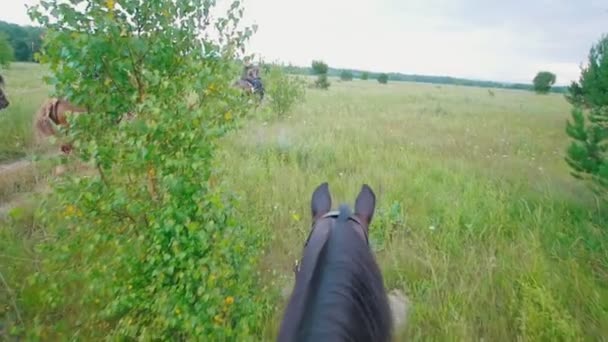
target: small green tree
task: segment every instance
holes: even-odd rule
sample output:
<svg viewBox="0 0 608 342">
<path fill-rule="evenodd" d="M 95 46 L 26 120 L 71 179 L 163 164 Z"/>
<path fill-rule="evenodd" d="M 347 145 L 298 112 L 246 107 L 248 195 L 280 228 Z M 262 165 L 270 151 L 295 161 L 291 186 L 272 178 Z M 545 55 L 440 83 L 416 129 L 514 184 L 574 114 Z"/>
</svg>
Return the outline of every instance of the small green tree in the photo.
<svg viewBox="0 0 608 342">
<path fill-rule="evenodd" d="M 240 92 L 230 86 L 236 72 L 234 63 L 254 30 L 237 25 L 244 12 L 238 1 L 234 1 L 224 16 L 213 9 L 215 0 L 124 0 L 87 1 L 72 1 L 42 0 L 30 10 L 31 18 L 48 29 L 40 61 L 50 67 L 49 83 L 55 86 L 53 93 L 89 110 L 87 114 L 70 117 L 69 137 L 74 141 L 74 155 L 93 168 L 95 174 L 73 176 L 58 180 L 53 193 L 44 206 L 43 224 L 50 238 L 39 247 L 42 262 L 23 290 L 36 298 L 38 305 L 25 322 L 26 340 L 207 340 L 234 341 L 257 340 L 269 309 L 268 292 L 258 281 L 257 265 L 265 237 L 257 228 L 243 226 L 237 218 L 233 200 L 217 181 L 219 165 L 213 163 L 217 140 L 227 132 L 236 128 L 239 118 L 247 113 Z M 126 112 L 132 112 L 132 120 L 121 120 Z"/>
<path fill-rule="evenodd" d="M 328 89 L 331 83 L 328 81 L 327 74 L 329 69 L 328 65 L 324 62 L 319 60 L 312 61 L 312 74 L 317 75 L 317 79 L 314 84 L 316 88 L 324 89 Z"/>
<path fill-rule="evenodd" d="M 608 36 L 604 36 L 598 43 L 591 48 L 589 56 L 589 63 L 582 71 L 579 83 L 574 83 L 569 89 L 568 99 L 573 103 L 572 120 L 567 122 L 566 131 L 572 141 L 567 150 L 566 160 L 572 169 L 575 177 L 587 181 L 598 196 L 604 200 L 608 200 Z"/>
<path fill-rule="evenodd" d="M 545 94 L 549 92 L 556 81 L 556 77 L 553 73 L 546 71 L 539 71 L 533 80 L 533 86 L 535 91 L 540 94 Z"/>
<path fill-rule="evenodd" d="M 312 63 L 312 71 L 313 75 L 326 75 L 328 72 L 328 65 L 324 62 L 320 60 L 314 60 Z"/>
<path fill-rule="evenodd" d="M 369 78 L 369 73 L 367 72 L 362 72 L 361 75 L 361 80 L 368 80 Z"/>
<path fill-rule="evenodd" d="M 377 79 L 380 84 L 387 84 L 389 79 L 389 78 L 388 74 L 384 73 L 382 73 L 378 75 Z"/>
<path fill-rule="evenodd" d="M 353 79 L 353 74 L 351 71 L 347 70 L 342 70 L 340 75 L 340 79 L 343 81 L 352 81 Z"/>
<path fill-rule="evenodd" d="M 0 32 L 0 67 L 2 67 L 7 68 L 14 59 L 14 52 L 8 40 L 8 36 L 2 32 Z"/>
<path fill-rule="evenodd" d="M 296 103 L 303 100 L 305 93 L 305 82 L 298 76 L 287 75 L 279 65 L 270 67 L 266 77 L 267 83 L 266 88 L 270 106 L 276 115 L 282 116 L 289 112 Z"/>
</svg>

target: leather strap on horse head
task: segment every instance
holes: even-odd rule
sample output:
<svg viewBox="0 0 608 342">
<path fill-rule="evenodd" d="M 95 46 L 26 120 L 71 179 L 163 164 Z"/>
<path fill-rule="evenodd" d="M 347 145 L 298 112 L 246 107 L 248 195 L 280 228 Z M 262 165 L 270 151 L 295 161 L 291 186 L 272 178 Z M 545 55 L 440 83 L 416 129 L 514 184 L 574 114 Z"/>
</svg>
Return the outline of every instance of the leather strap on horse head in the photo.
<svg viewBox="0 0 608 342">
<path fill-rule="evenodd" d="M 339 215 L 339 211 L 330 211 L 321 217 L 313 223 L 311 229 L 303 247 L 307 246 L 314 232 L 317 221 L 327 218 L 337 218 Z M 361 227 L 363 227 L 362 223 L 359 218 L 355 215 L 350 215 L 347 219 L 357 223 Z M 294 274 L 298 272 L 300 268 L 300 260 L 296 259 L 294 263 L 293 270 Z M 366 243 L 369 244 L 369 238 L 367 234 L 364 229 L 363 234 L 366 240 Z"/>
</svg>

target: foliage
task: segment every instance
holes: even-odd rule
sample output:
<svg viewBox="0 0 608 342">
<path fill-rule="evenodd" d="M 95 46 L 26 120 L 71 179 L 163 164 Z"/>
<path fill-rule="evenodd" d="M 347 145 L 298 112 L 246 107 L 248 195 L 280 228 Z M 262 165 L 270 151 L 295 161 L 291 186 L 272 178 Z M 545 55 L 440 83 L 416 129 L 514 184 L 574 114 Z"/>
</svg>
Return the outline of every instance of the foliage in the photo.
<svg viewBox="0 0 608 342">
<path fill-rule="evenodd" d="M 352 81 L 353 79 L 353 75 L 352 71 L 347 70 L 343 70 L 340 75 L 340 79 L 343 81 Z"/>
<path fill-rule="evenodd" d="M 8 40 L 12 47 L 17 61 L 34 61 L 34 56 L 40 49 L 42 42 L 42 37 L 43 31 L 40 27 L 24 26 L 0 21 L 0 33 L 4 33 L 8 36 Z"/>
<path fill-rule="evenodd" d="M 405 221 L 402 207 L 400 202 L 394 201 L 389 208 L 382 207 L 378 208 L 374 218 L 374 229 L 370 231 L 370 244 L 375 252 L 379 252 L 385 250 L 397 232 L 405 230 Z"/>
<path fill-rule="evenodd" d="M 314 83 L 315 87 L 325 90 L 329 88 L 330 84 L 327 77 L 328 66 L 325 62 L 318 60 L 313 60 L 311 69 L 313 74 L 318 76 Z"/>
<path fill-rule="evenodd" d="M 361 80 L 368 80 L 369 78 L 369 73 L 367 72 L 362 72 L 360 78 L 361 76 Z"/>
<path fill-rule="evenodd" d="M 259 333 L 262 321 L 271 308 L 267 304 L 267 292 L 259 284 L 256 268 L 265 240 L 256 227 L 243 226 L 237 218 L 232 197 L 224 191 L 215 174 L 213 161 L 217 139 L 237 126 L 239 118 L 247 113 L 239 91 L 229 87 L 235 72 L 234 62 L 254 30 L 238 26 L 244 12 L 238 1 L 233 2 L 224 18 L 211 15 L 215 2 L 204 0 L 133 0 L 89 2 L 87 8 L 77 4 L 44 0 L 30 11 L 31 17 L 48 29 L 40 62 L 48 64 L 54 74 L 47 81 L 55 86 L 54 93 L 90 109 L 89 114 L 71 117 L 68 136 L 74 141 L 76 157 L 97 172 L 92 175 L 74 175 L 57 182 L 54 193 L 45 203 L 42 222 L 53 237 L 40 246 L 43 261 L 23 292 L 37 294 L 39 305 L 27 330 L 29 339 L 58 340 L 70 338 L 86 339 L 243 340 Z M 133 114 L 132 121 L 122 118 L 127 111 Z"/>
<path fill-rule="evenodd" d="M 586 107 L 597 107 L 608 106 L 608 34 L 606 34 L 591 48 L 588 57 L 588 64 L 582 68 L 579 82 L 573 82 L 568 89 L 568 93 L 566 97 L 571 104 L 576 105 L 582 105 Z"/>
<path fill-rule="evenodd" d="M 310 227 L 310 190 L 325 179 L 336 188 L 336 204 L 342 198 L 352 199 L 361 183 L 370 183 L 378 197 L 377 211 L 370 229 L 370 243 L 382 249 L 376 253 L 389 289 L 400 289 L 413 304 L 406 329 L 396 331 L 395 341 L 444 340 L 473 341 L 536 340 L 535 336 L 563 336 L 562 340 L 601 341 L 608 330 L 608 314 L 603 303 L 608 303 L 607 272 L 608 233 L 605 219 L 596 216 L 596 203 L 585 197 L 589 192 L 563 173 L 563 155 L 553 153 L 564 142 L 563 127 L 569 105 L 553 96 L 531 96 L 525 92 L 496 91 L 496 97 L 490 99 L 484 90 L 465 87 L 444 87 L 437 89 L 424 85 L 396 83 L 380 92 L 375 81 L 354 87 L 335 83 L 337 90 L 332 96 L 319 91 L 307 92 L 305 105 L 292 112 L 292 119 L 279 123 L 254 123 L 223 137 L 214 163 L 223 170 L 215 172 L 246 200 L 236 202 L 240 223 L 257 227 L 257 234 L 264 235 L 271 226 L 275 236 L 266 253 L 262 268 L 268 292 L 280 291 L 293 277 L 293 261 L 299 257 Z M 81 285 L 68 295 L 59 297 L 55 310 L 43 309 L 51 285 L 34 290 L 25 276 L 50 266 L 33 241 L 54 239 L 56 232 L 43 228 L 39 217 L 29 217 L 30 209 L 8 212 L 15 219 L 5 223 L 2 217 L 6 206 L 23 205 L 9 197 L 0 210 L 0 272 L 13 292 L 0 288 L 0 318 L 4 332 L 9 332 L 18 308 L 29 332 L 36 314 L 50 327 L 51 322 L 67 322 L 56 329 L 68 330 L 70 321 L 85 320 L 96 308 L 68 306 L 82 296 Z M 48 88 L 38 87 L 40 75 L 47 73 L 43 65 L 16 63 L 7 72 L 15 102 L 39 104 Z M 274 341 L 284 300 L 277 298 L 263 334 L 243 341 Z M 24 341 L 83 340 L 113 340 L 113 334 L 93 339 L 77 328 L 64 338 L 20 338 Z M 423 108 L 434 109 L 438 104 L 449 109 L 450 116 L 420 115 Z M 30 118 L 34 108 L 22 107 L 24 117 Z M 45 170 L 33 175 L 39 180 L 52 173 Z M 4 172 L 0 178 L 0 187 L 8 182 Z M 11 128 L 0 125 L 0 137 Z M 31 201 L 36 205 L 41 195 L 36 192 Z M 101 327 L 96 332 L 101 335 L 110 329 Z M 31 191 L 18 185 L 14 191 Z M 3 340 L 18 340 L 9 336 Z"/>
<path fill-rule="evenodd" d="M 566 160 L 572 169 L 572 173 L 576 178 L 588 181 L 596 193 L 605 200 L 608 200 L 608 157 L 607 153 L 608 147 L 608 106 L 591 108 L 586 115 L 583 109 L 579 107 L 572 108 L 572 120 L 567 122 L 566 131 L 568 135 L 572 140 L 567 150 Z"/>
<path fill-rule="evenodd" d="M 576 323 L 567 311 L 563 310 L 555 299 L 551 296 L 551 292 L 547 289 L 533 281 L 528 280 L 517 282 L 518 295 L 513 302 L 511 311 L 514 313 L 514 319 L 516 323 L 521 340 L 536 341 L 572 341 L 580 339 L 580 330 Z"/>
<path fill-rule="evenodd" d="M 573 105 L 571 121 L 567 121 L 566 132 L 572 140 L 567 150 L 566 160 L 572 169 L 575 177 L 587 181 L 598 196 L 604 200 L 608 200 L 608 73 L 608 36 L 604 36 L 600 42 L 591 48 L 589 55 L 589 65 L 582 70 L 580 84 L 575 82 L 570 88 L 568 99 Z"/>
<path fill-rule="evenodd" d="M 267 93 L 269 97 L 269 103 L 271 108 L 278 116 L 282 116 L 290 111 L 295 104 L 303 100 L 305 93 L 305 82 L 300 77 L 287 75 L 283 70 L 283 69 L 277 66 L 269 67 L 267 74 Z"/>
<path fill-rule="evenodd" d="M 448 76 L 437 76 L 410 74 L 392 72 L 388 74 L 391 81 L 415 82 L 420 83 L 440 84 L 464 86 L 504 89 L 528 90 L 533 91 L 533 84 L 513 83 L 509 83 L 493 81 L 484 81 L 452 77 Z M 291 74 L 307 75 L 314 74 L 312 67 L 287 66 L 285 69 Z M 555 86 L 551 88 L 551 92 L 560 93 L 566 93 L 567 86 Z M 329 67 L 327 74 L 329 76 L 339 77 L 341 70 Z M 362 77 L 364 73 L 368 73 L 368 78 L 372 79 L 376 79 L 375 74 L 359 70 L 353 70 L 353 74 L 360 74 Z"/>
<path fill-rule="evenodd" d="M 387 84 L 389 79 L 389 78 L 388 74 L 384 73 L 382 73 L 377 76 L 377 78 L 378 82 L 382 84 Z"/>
<path fill-rule="evenodd" d="M 328 80 L 327 75 L 326 75 L 323 74 L 318 76 L 314 83 L 315 87 L 322 89 L 327 90 L 331 84 L 330 83 Z"/>
<path fill-rule="evenodd" d="M 0 67 L 8 68 L 9 64 L 14 60 L 14 53 L 13 49 L 9 43 L 8 40 L 7 36 L 1 32 L 0 33 Z"/>
<path fill-rule="evenodd" d="M 326 75 L 328 71 L 328 65 L 324 62 L 320 60 L 314 60 L 312 63 L 312 67 L 311 69 L 313 74 L 316 75 Z"/>
<path fill-rule="evenodd" d="M 546 71 L 541 71 L 534 77 L 533 82 L 534 89 L 537 93 L 544 94 L 549 92 L 556 81 L 556 77 L 553 73 Z"/>
</svg>

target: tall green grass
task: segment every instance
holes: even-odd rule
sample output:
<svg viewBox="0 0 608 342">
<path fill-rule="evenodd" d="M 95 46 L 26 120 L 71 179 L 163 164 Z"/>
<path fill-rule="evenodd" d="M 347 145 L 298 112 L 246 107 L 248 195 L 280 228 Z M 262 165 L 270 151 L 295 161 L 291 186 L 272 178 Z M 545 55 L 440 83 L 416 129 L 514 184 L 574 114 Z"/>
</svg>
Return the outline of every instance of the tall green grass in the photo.
<svg viewBox="0 0 608 342">
<path fill-rule="evenodd" d="M 397 340 L 489 340 L 493 341 L 532 340 L 568 341 L 605 339 L 608 323 L 608 243 L 605 217 L 586 188 L 571 177 L 563 158 L 567 140 L 564 129 L 570 108 L 560 95 L 537 96 L 525 91 L 495 90 L 491 97 L 485 89 L 390 82 L 386 87 L 372 81 L 335 82 L 329 91 L 308 90 L 307 101 L 294 109 L 291 116 L 278 120 L 267 116 L 253 119 L 241 130 L 224 139 L 216 162 L 218 177 L 240 197 L 239 210 L 245 223 L 274 238 L 263 263 L 264 278 L 278 290 L 291 282 L 293 260 L 298 258 L 310 226 L 309 203 L 312 190 L 321 182 L 329 181 L 335 204 L 353 199 L 363 182 L 371 185 L 378 197 L 377 213 L 371 227 L 371 242 L 381 264 L 387 286 L 404 290 L 413 305 L 406 329 L 398 332 Z M 34 200 L 13 211 L 1 222 L 0 270 L 11 290 L 0 294 L 1 321 L 30 318 L 40 304 L 35 292 L 21 293 L 20 286 L 36 266 L 36 241 L 47 238 L 44 229 L 36 224 Z M 274 319 L 269 322 L 264 340 L 273 340 L 285 302 L 279 301 Z M 78 317 L 71 307 L 66 317 Z"/>
<path fill-rule="evenodd" d="M 35 113 L 48 96 L 49 87 L 41 81 L 45 71 L 43 68 L 35 64 L 23 63 L 13 63 L 9 69 L 1 71 L 6 83 L 6 94 L 11 105 L 4 110 L 0 111 L 0 163 L 22 158 L 34 149 L 34 131 L 32 125 Z"/>
<path fill-rule="evenodd" d="M 560 95 L 538 96 L 528 92 L 497 90 L 492 98 L 484 89 L 397 83 L 384 86 L 359 81 L 339 83 L 328 92 L 309 91 L 308 102 L 295 110 L 291 118 L 273 122 L 256 122 L 227 139 L 220 163 L 231 187 L 241 194 L 243 210 L 251 223 L 274 234 L 274 243 L 267 255 L 267 267 L 281 275 L 273 279 L 288 284 L 293 260 L 300 256 L 302 245 L 309 228 L 309 203 L 311 192 L 321 181 L 329 181 L 335 204 L 354 198 L 362 183 L 369 183 L 378 195 L 378 214 L 372 224 L 372 244 L 377 251 L 388 287 L 401 289 L 409 296 L 413 306 L 409 324 L 397 337 L 418 340 L 599 340 L 608 329 L 608 261 L 605 225 L 589 192 L 569 175 L 562 157 L 567 139 L 563 130 L 569 107 Z M 283 307 L 280 303 L 275 321 L 269 323 L 269 340 L 273 335 Z"/>
</svg>

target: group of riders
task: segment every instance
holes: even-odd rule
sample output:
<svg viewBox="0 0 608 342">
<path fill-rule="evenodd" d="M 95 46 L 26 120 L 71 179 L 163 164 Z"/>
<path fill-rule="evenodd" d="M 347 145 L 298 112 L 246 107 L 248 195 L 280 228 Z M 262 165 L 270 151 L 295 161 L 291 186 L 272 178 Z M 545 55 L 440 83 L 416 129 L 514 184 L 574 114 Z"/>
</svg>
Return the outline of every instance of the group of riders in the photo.
<svg viewBox="0 0 608 342">
<path fill-rule="evenodd" d="M 46 137 L 57 134 L 54 126 L 63 126 L 67 125 L 67 119 L 65 115 L 68 112 L 79 113 L 85 110 L 75 106 L 65 99 L 54 98 L 47 101 L 41 106 L 36 115 L 34 122 L 37 140 Z M 263 100 L 264 96 L 264 86 L 260 74 L 260 69 L 257 65 L 253 65 L 249 60 L 245 60 L 243 72 L 240 79 L 232 85 L 241 89 L 247 94 L 257 96 L 259 100 Z M 6 109 L 10 104 L 4 90 L 5 83 L 1 74 L 0 77 L 0 111 Z M 65 152 L 71 149 L 66 145 L 60 149 Z"/>
<path fill-rule="evenodd" d="M 239 81 L 237 81 L 237 85 L 243 85 L 247 89 L 249 93 L 258 95 L 262 100 L 264 97 L 265 91 L 263 83 L 261 78 L 259 66 L 251 64 L 248 60 L 246 60 L 243 72 Z M 0 74 L 0 111 L 7 108 L 10 104 L 5 93 L 4 88 L 5 84 L 4 79 Z"/>
</svg>

